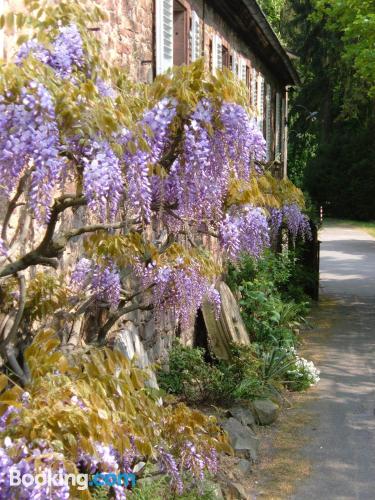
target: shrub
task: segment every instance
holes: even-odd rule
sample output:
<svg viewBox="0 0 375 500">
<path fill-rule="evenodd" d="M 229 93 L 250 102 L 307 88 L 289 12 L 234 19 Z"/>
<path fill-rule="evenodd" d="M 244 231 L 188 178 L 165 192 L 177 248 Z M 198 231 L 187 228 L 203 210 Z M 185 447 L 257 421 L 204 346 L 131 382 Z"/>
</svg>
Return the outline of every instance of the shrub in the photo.
<svg viewBox="0 0 375 500">
<path fill-rule="evenodd" d="M 169 365 L 167 371 L 161 370 L 158 373 L 158 381 L 161 388 L 170 393 L 179 395 L 184 399 L 192 403 L 207 401 L 213 402 L 225 398 L 227 391 L 223 390 L 223 384 L 228 384 L 228 380 L 225 381 L 222 371 L 216 366 L 205 362 L 204 357 L 204 349 L 184 346 L 178 341 L 175 341 L 169 353 Z"/>
<path fill-rule="evenodd" d="M 187 407 L 182 403 L 168 406 L 160 404 L 160 395 L 145 386 L 147 373 L 137 368 L 121 353 L 104 348 L 97 348 L 74 355 L 74 363 L 59 350 L 59 342 L 52 331 L 42 331 L 26 350 L 25 355 L 31 374 L 31 381 L 25 390 L 14 384 L 9 388 L 9 379 L 3 374 L 0 379 L 3 392 L 0 398 L 2 416 L 0 422 L 0 452 L 2 459 L 0 473 L 1 498 L 16 498 L 8 485 L 9 466 L 13 466 L 25 472 L 41 472 L 46 470 L 91 473 L 98 471 L 109 472 L 131 472 L 136 462 L 142 460 L 158 462 L 163 470 L 170 475 L 171 489 L 178 492 L 183 490 L 182 474 L 185 470 L 197 480 L 206 472 L 215 469 L 217 451 L 224 450 L 231 452 L 226 439 L 215 420 Z M 67 498 L 67 493 L 80 498 L 90 498 L 90 493 L 73 489 L 70 493 L 62 488 L 42 492 L 46 497 Z M 24 487 L 25 491 L 16 494 L 32 497 L 32 488 Z M 119 498 L 125 491 L 122 485 L 119 491 L 109 492 Z"/>
<path fill-rule="evenodd" d="M 204 351 L 200 348 L 194 348 L 175 343 L 170 352 L 169 363 L 169 371 L 159 371 L 158 380 L 163 389 L 169 392 L 180 396 L 187 401 L 193 403 L 203 402 L 230 403 L 236 400 L 275 396 L 279 394 L 287 378 L 287 371 L 292 367 L 295 360 L 287 350 L 275 349 L 271 352 L 263 351 L 259 345 L 245 346 L 233 344 L 231 348 L 231 356 L 229 361 L 224 360 L 216 361 L 212 364 L 204 361 Z"/>
<path fill-rule="evenodd" d="M 294 346 L 297 341 L 297 332 L 300 325 L 304 320 L 303 315 L 307 312 L 308 303 L 301 289 L 290 285 L 294 270 L 297 266 L 293 254 L 275 254 L 270 252 L 256 262 L 249 256 L 244 256 L 237 266 L 230 266 L 228 281 L 233 290 L 239 295 L 239 301 L 243 318 L 251 339 L 256 342 L 273 346 Z M 302 296 L 304 300 L 295 301 L 289 294 L 290 288 L 295 296 Z"/>
</svg>

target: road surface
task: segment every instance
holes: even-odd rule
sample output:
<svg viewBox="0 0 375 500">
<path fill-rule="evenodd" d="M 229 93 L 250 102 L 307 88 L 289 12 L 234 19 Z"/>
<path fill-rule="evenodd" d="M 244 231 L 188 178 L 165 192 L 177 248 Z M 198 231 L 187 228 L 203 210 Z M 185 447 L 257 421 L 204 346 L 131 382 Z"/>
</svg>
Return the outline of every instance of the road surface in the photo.
<svg viewBox="0 0 375 500">
<path fill-rule="evenodd" d="M 359 230 L 336 226 L 329 226 L 321 232 L 321 292 L 336 302 L 330 335 L 325 339 L 316 340 L 315 349 L 324 349 L 326 353 L 321 366 L 321 380 L 314 400 L 307 403 L 315 418 L 314 425 L 305 430 L 310 440 L 302 451 L 312 464 L 312 472 L 306 480 L 301 481 L 292 500 L 327 500 L 346 499 L 375 500 L 375 239 Z"/>
</svg>

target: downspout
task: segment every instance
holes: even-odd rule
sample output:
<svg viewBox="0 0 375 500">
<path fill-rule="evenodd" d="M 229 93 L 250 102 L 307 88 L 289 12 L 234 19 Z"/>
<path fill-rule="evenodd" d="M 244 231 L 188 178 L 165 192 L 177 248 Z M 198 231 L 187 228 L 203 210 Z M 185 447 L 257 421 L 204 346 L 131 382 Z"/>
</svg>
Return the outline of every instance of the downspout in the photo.
<svg viewBox="0 0 375 500">
<path fill-rule="evenodd" d="M 287 85 L 285 88 L 285 111 L 284 132 L 284 148 L 283 169 L 283 179 L 287 179 L 288 172 L 287 168 L 288 160 L 288 106 L 289 94 L 289 90 L 291 87 L 291 85 Z"/>
</svg>

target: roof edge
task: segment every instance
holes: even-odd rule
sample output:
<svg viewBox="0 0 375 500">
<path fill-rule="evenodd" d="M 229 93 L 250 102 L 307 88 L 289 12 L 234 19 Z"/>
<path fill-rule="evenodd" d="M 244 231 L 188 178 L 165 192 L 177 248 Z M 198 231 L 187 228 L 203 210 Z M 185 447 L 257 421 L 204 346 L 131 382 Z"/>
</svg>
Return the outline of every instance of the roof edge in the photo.
<svg viewBox="0 0 375 500">
<path fill-rule="evenodd" d="M 242 0 L 244 4 L 248 9 L 266 38 L 278 54 L 282 60 L 291 78 L 292 84 L 296 85 L 300 85 L 300 78 L 286 50 L 282 45 L 278 37 L 269 22 L 266 16 L 257 1 L 253 0 Z"/>
</svg>

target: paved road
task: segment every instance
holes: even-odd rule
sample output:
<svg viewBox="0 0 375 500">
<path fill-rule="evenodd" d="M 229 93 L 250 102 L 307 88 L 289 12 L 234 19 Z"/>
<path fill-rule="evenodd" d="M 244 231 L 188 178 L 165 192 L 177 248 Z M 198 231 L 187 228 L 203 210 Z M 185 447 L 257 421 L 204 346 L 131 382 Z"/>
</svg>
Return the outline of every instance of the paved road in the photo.
<svg viewBox="0 0 375 500">
<path fill-rule="evenodd" d="M 316 340 L 315 349 L 324 348 L 327 354 L 320 368 L 322 372 L 316 399 L 308 403 L 309 409 L 318 414 L 313 425 L 306 429 L 311 441 L 302 452 L 311 459 L 313 468 L 311 475 L 297 487 L 293 500 L 325 500 L 348 499 L 375 500 L 375 240 L 362 231 L 331 226 L 321 232 L 321 280 L 322 292 L 337 301 L 331 333 L 327 339 Z"/>
</svg>

